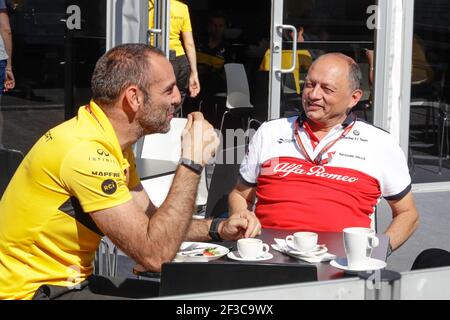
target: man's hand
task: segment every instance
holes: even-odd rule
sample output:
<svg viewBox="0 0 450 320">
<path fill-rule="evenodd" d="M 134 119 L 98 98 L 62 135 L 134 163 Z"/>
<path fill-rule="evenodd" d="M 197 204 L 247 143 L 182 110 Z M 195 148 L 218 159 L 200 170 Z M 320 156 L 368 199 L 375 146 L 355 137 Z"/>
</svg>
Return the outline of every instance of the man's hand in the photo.
<svg viewBox="0 0 450 320">
<path fill-rule="evenodd" d="M 5 71 L 5 74 L 4 87 L 3 91 L 6 92 L 10 90 L 14 89 L 15 85 L 15 79 L 12 70 L 7 68 Z"/>
<path fill-rule="evenodd" d="M 261 234 L 261 225 L 258 219 L 254 213 L 247 210 L 236 213 L 231 216 L 226 220 L 220 223 L 218 230 L 221 238 L 225 240 L 237 240 L 241 238 L 245 238 L 254 237 Z"/>
<path fill-rule="evenodd" d="M 190 97 L 194 98 L 199 94 L 200 90 L 200 83 L 198 77 L 198 75 L 194 74 L 191 71 L 191 74 L 189 78 L 189 87 Z"/>
<path fill-rule="evenodd" d="M 189 159 L 203 166 L 214 156 L 220 141 L 212 125 L 204 119 L 202 113 L 198 112 L 193 112 L 188 115 L 188 121 L 183 131 L 182 138 L 182 157 Z"/>
</svg>

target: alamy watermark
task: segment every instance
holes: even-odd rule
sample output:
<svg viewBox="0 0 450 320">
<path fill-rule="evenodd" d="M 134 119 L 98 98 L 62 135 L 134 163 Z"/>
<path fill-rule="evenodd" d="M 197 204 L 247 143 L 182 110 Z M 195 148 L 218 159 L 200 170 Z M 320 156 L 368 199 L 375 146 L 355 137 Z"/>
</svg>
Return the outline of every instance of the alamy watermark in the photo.
<svg viewBox="0 0 450 320">
<path fill-rule="evenodd" d="M 68 15 L 66 21 L 66 25 L 67 29 L 72 30 L 81 30 L 81 10 L 79 6 L 77 5 L 71 5 L 67 7 L 66 14 Z"/>
<path fill-rule="evenodd" d="M 380 29 L 379 24 L 379 19 L 378 12 L 379 14 L 378 5 L 371 5 L 367 7 L 366 12 L 369 16 L 366 21 L 366 26 L 369 30 Z"/>
</svg>

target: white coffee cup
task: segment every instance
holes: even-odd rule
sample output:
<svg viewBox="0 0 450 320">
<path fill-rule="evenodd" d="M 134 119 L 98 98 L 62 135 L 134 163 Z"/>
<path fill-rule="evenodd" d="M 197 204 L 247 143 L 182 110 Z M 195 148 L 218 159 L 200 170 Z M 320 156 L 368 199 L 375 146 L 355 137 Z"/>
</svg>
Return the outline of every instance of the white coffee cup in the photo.
<svg viewBox="0 0 450 320">
<path fill-rule="evenodd" d="M 242 238 L 244 239 L 239 239 L 237 242 L 237 248 L 240 256 L 245 259 L 255 259 L 255 258 L 263 256 L 265 253 L 269 251 L 269 247 L 268 244 L 263 243 L 262 240 L 253 238 Z"/>
<path fill-rule="evenodd" d="M 303 252 L 309 251 L 315 249 L 317 245 L 318 239 L 318 234 L 313 232 L 297 232 L 292 235 L 288 235 L 286 238 L 286 242 L 292 242 L 295 248 L 300 251 Z"/>
<path fill-rule="evenodd" d="M 372 252 L 372 248 L 379 246 L 379 239 L 375 236 L 375 231 L 369 228 L 354 227 L 352 228 L 347 228 L 343 229 L 343 233 L 344 247 L 347 257 L 348 267 L 352 269 L 361 269 L 367 266 Z"/>
</svg>

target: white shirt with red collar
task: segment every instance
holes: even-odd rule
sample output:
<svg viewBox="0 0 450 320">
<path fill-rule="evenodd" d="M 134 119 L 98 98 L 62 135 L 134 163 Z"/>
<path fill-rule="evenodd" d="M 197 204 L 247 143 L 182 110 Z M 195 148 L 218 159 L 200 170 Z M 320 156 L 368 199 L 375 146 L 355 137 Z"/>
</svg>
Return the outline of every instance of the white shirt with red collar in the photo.
<svg viewBox="0 0 450 320">
<path fill-rule="evenodd" d="M 391 200 L 403 198 L 411 189 L 411 181 L 405 156 L 400 148 L 394 141 L 389 133 L 370 124 L 353 118 L 352 114 L 343 123 L 333 128 L 320 142 L 311 137 L 304 116 L 278 119 L 266 122 L 260 127 L 253 137 L 240 168 L 241 178 L 249 184 L 256 186 L 257 202 L 255 212 L 264 228 L 281 228 L 285 229 L 340 232 L 347 227 L 370 227 L 370 217 L 374 213 L 375 207 L 381 197 Z M 298 136 L 301 141 L 300 146 L 295 137 L 295 124 L 298 120 Z M 328 148 L 320 158 L 316 159 L 324 148 Z"/>
</svg>

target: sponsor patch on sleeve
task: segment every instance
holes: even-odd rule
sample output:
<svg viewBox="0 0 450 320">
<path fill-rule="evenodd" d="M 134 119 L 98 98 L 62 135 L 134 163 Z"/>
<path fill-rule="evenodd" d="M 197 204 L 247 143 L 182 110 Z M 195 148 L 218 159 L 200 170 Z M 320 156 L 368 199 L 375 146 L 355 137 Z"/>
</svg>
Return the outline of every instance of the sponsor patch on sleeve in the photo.
<svg viewBox="0 0 450 320">
<path fill-rule="evenodd" d="M 110 179 L 108 179 L 103 181 L 101 187 L 103 192 L 106 194 L 110 195 L 116 192 L 117 188 L 117 184 L 114 180 Z"/>
</svg>

